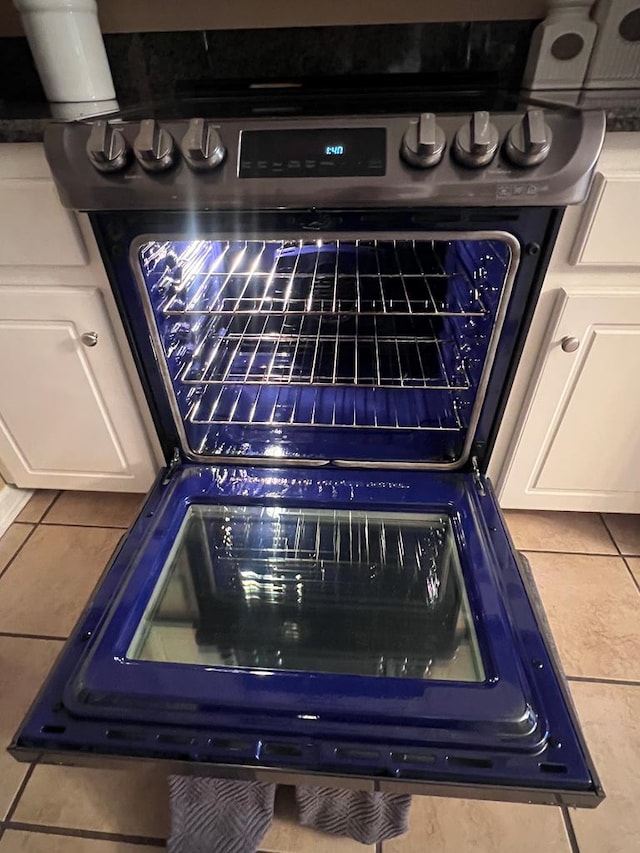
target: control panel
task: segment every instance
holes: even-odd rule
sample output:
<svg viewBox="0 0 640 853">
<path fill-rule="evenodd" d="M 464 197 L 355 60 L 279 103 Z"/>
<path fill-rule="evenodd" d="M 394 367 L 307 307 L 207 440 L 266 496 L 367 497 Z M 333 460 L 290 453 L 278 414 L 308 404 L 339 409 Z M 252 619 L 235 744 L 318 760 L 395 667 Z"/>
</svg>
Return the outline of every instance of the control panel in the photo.
<svg viewBox="0 0 640 853">
<path fill-rule="evenodd" d="M 470 114 L 424 113 L 412 115 L 303 118 L 147 119 L 141 121 L 90 119 L 72 124 L 51 124 L 44 142 L 65 202 L 74 209 L 174 209 L 254 206 L 310 206 L 492 205 L 565 204 L 584 199 L 603 139 L 604 115 L 599 111 L 584 112 L 532 107 L 516 113 L 491 113 L 481 109 Z"/>
<path fill-rule="evenodd" d="M 386 131 L 385 127 L 353 128 L 338 127 L 329 129 L 248 130 L 241 133 L 238 175 L 242 178 L 259 178 L 384 176 L 386 171 Z"/>
<path fill-rule="evenodd" d="M 383 127 L 338 127 L 331 128 L 240 130 L 237 174 L 239 178 L 361 177 L 386 175 L 387 157 L 387 129 Z M 487 111 L 476 111 L 460 125 L 449 140 L 434 113 L 424 113 L 409 122 L 402 136 L 398 155 L 407 167 L 421 170 L 432 169 L 442 162 L 448 150 L 453 161 L 464 168 L 477 169 L 488 166 L 495 158 L 501 144 L 499 131 Z M 132 146 L 133 156 L 146 172 L 159 173 L 171 169 L 179 155 L 192 170 L 204 172 L 218 168 L 225 161 L 226 151 L 219 131 L 212 122 L 198 118 L 190 120 L 178 145 L 169 130 L 153 119 L 142 120 Z M 552 134 L 541 109 L 530 109 L 522 116 L 518 116 L 503 140 L 504 156 L 509 163 L 520 168 L 529 169 L 542 163 L 551 152 Z M 103 120 L 93 122 L 86 148 L 87 156 L 97 171 L 108 173 L 125 169 L 131 160 L 129 144 L 120 130 Z"/>
</svg>

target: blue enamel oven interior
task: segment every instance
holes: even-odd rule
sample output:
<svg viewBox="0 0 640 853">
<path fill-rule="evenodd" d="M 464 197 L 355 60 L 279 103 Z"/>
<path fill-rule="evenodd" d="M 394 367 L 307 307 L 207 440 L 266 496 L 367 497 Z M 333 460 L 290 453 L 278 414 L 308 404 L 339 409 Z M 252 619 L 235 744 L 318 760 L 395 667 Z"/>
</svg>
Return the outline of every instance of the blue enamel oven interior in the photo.
<svg viewBox="0 0 640 853">
<path fill-rule="evenodd" d="M 491 239 L 361 239 L 139 240 L 132 261 L 155 338 L 155 344 L 186 453 L 193 458 L 227 456 L 385 461 L 395 460 L 454 465 L 466 456 L 483 374 L 490 366 L 490 349 L 512 261 L 511 244 L 497 236 Z"/>
</svg>

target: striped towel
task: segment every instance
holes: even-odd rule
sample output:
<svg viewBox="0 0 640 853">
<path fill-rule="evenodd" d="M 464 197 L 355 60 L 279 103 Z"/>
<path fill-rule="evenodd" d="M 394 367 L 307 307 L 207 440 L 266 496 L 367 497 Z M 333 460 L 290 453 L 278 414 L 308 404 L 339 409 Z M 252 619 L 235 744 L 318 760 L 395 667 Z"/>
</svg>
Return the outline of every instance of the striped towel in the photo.
<svg viewBox="0 0 640 853">
<path fill-rule="evenodd" d="M 275 784 L 177 776 L 169 776 L 171 831 L 167 846 L 170 853 L 255 853 L 270 826 L 273 815 Z M 397 794 L 355 791 L 324 787 L 296 786 L 296 799 L 300 823 L 322 832 L 348 837 L 361 843 L 371 845 L 407 832 L 411 796 Z"/>
<path fill-rule="evenodd" d="M 170 853 L 255 853 L 271 823 L 274 803 L 275 785 L 262 783 L 179 776 L 169 776 L 171 831 L 167 846 Z"/>
<path fill-rule="evenodd" d="M 328 833 L 348 837 L 361 843 L 371 845 L 407 832 L 411 795 L 349 790 L 322 787 L 296 786 L 296 795 L 300 824 Z"/>
</svg>

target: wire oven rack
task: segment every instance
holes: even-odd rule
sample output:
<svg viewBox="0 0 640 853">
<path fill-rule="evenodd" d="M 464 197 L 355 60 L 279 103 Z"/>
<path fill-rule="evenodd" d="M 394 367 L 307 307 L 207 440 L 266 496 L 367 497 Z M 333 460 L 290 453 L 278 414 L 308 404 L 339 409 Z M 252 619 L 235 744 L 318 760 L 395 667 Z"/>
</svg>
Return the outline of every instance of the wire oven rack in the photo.
<svg viewBox="0 0 640 853">
<path fill-rule="evenodd" d="M 414 390 L 373 388 L 343 388 L 311 386 L 305 388 L 261 386 L 239 384 L 212 386 L 203 392 L 186 395 L 186 421 L 195 425 L 225 424 L 230 425 L 272 427 L 367 428 L 402 430 L 423 430 L 456 433 L 464 431 L 467 403 L 455 398 L 452 392 L 434 392 L 418 394 Z M 200 451 L 209 446 L 209 437 L 206 433 Z"/>
<path fill-rule="evenodd" d="M 158 274 L 160 261 L 156 259 L 157 288 L 164 297 L 158 306 L 162 312 L 173 317 L 188 314 L 232 314 L 262 312 L 292 314 L 365 314 L 480 316 L 488 314 L 480 290 L 469 283 L 466 270 L 446 271 L 436 249 L 437 241 L 395 240 L 311 241 L 259 241 L 202 243 L 200 252 L 194 252 L 193 243 L 180 255 L 173 254 L 168 243 L 164 244 L 164 256 L 158 248 L 158 256 L 170 265 Z M 450 286 L 455 278 L 457 287 Z"/>
<path fill-rule="evenodd" d="M 444 435 L 436 440 L 445 455 L 452 455 L 469 421 L 477 379 L 504 281 L 487 275 L 484 262 L 506 264 L 504 249 L 488 241 L 460 252 L 447 240 L 381 239 L 367 240 L 230 240 L 149 242 L 139 249 L 145 288 L 156 320 L 159 338 L 183 421 L 193 427 L 193 445 L 207 455 L 218 440 L 208 426 L 311 427 L 436 431 Z"/>
<path fill-rule="evenodd" d="M 203 384 L 234 384 L 238 383 L 426 388 L 468 388 L 470 384 L 464 361 L 454 340 L 438 336 L 425 319 L 420 328 L 411 318 L 391 318 L 375 316 L 274 316 L 259 313 L 251 315 L 240 314 L 223 323 L 218 318 L 193 336 L 199 339 L 177 376 L 180 382 Z"/>
</svg>

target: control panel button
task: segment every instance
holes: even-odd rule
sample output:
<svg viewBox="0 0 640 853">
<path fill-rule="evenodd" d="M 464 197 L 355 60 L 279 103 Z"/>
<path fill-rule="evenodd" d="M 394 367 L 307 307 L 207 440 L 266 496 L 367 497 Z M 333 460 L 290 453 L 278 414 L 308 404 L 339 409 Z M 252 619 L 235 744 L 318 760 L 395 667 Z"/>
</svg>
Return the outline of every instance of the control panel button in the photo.
<svg viewBox="0 0 640 853">
<path fill-rule="evenodd" d="M 543 109 L 530 109 L 525 114 L 511 129 L 507 137 L 505 145 L 505 152 L 509 160 L 515 165 L 522 167 L 531 167 L 542 163 L 547 157 L 551 148 L 552 132 L 545 121 Z"/>
<path fill-rule="evenodd" d="M 181 143 L 181 149 L 184 159 L 191 168 L 199 171 L 212 170 L 219 166 L 224 160 L 226 151 L 217 129 L 211 123 L 199 118 L 191 120 Z"/>
<path fill-rule="evenodd" d="M 126 166 L 129 155 L 129 148 L 125 138 L 121 131 L 112 127 L 107 121 L 101 120 L 93 123 L 86 146 L 87 156 L 94 167 L 101 172 L 114 172 L 122 169 Z"/>
<path fill-rule="evenodd" d="M 165 170 L 173 165 L 175 158 L 175 143 L 170 133 L 159 125 L 154 119 L 141 121 L 139 133 L 134 141 L 133 149 L 135 157 L 144 169 L 152 172 Z"/>
<path fill-rule="evenodd" d="M 488 165 L 495 155 L 498 148 L 499 140 L 498 131 L 490 119 L 490 114 L 486 111 L 475 111 L 469 121 L 461 126 L 456 135 L 453 149 L 455 157 L 460 164 L 470 168 L 477 168 Z"/>
<path fill-rule="evenodd" d="M 445 134 L 436 122 L 436 116 L 432 113 L 422 113 L 417 122 L 412 122 L 406 130 L 403 136 L 400 152 L 402 159 L 411 167 L 422 169 L 430 168 L 436 165 L 441 161 L 446 145 Z"/>
</svg>

